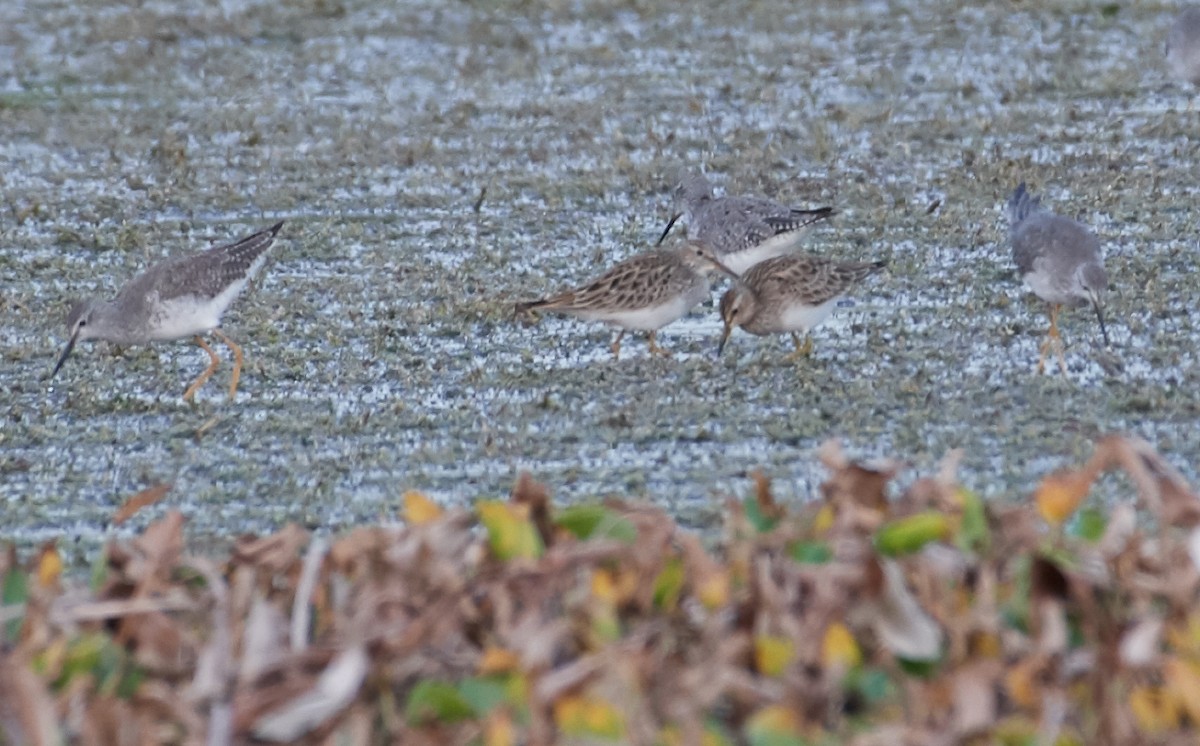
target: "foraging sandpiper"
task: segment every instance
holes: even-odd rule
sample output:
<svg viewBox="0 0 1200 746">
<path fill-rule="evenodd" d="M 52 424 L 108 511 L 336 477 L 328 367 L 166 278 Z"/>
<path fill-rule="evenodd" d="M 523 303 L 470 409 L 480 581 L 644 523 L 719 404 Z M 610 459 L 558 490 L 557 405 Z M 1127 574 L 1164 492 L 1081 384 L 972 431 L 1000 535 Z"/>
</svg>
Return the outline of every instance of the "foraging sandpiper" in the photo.
<svg viewBox="0 0 1200 746">
<path fill-rule="evenodd" d="M 571 315 L 589 321 L 602 321 L 622 328 L 611 347 L 615 358 L 619 359 L 621 340 L 627 330 L 648 331 L 651 354 L 666 354 L 656 343 L 656 330 L 679 319 L 695 306 L 709 297 L 712 275 L 717 272 L 735 276 L 719 260 L 712 249 L 703 243 L 689 241 L 676 248 L 660 249 L 637 255 L 619 263 L 598 278 L 578 288 L 562 292 L 539 300 L 516 304 L 517 313 L 542 310 Z"/>
<path fill-rule="evenodd" d="M 796 349 L 791 357 L 798 359 L 809 354 L 812 348 L 812 340 L 808 333 L 831 314 L 838 299 L 863 279 L 886 266 L 886 262 L 841 262 L 813 255 L 793 254 L 772 258 L 755 265 L 721 297 L 720 312 L 724 328 L 717 355 L 722 352 L 734 327 L 740 326 L 750 333 L 758 336 L 786 332 L 791 333 Z M 798 332 L 805 332 L 806 338 L 802 345 Z"/>
<path fill-rule="evenodd" d="M 1091 231 L 1077 221 L 1040 209 L 1040 197 L 1034 197 L 1027 192 L 1025 183 L 1021 182 L 1013 193 L 1007 205 L 1014 262 L 1022 278 L 1034 293 L 1049 305 L 1050 327 L 1040 349 L 1037 372 L 1044 373 L 1046 355 L 1052 345 L 1056 350 L 1063 375 L 1068 374 L 1061 336 L 1057 326 L 1057 318 L 1062 305 L 1081 306 L 1089 303 L 1094 307 L 1106 347 L 1108 340 L 1103 314 L 1104 297 L 1108 283 L 1099 241 Z"/>
<path fill-rule="evenodd" d="M 67 317 L 69 340 L 51 374 L 52 378 L 59 372 L 78 340 L 103 339 L 122 346 L 183 339 L 190 336 L 211 357 L 209 366 L 184 393 L 184 400 L 190 400 L 216 369 L 220 359 L 200 335 L 211 331 L 234 352 L 235 362 L 229 393 L 230 401 L 235 397 L 243 359 L 242 349 L 219 329 L 221 316 L 266 260 L 266 254 L 283 224 L 282 220 L 270 228 L 231 244 L 217 247 L 200 253 L 172 258 L 152 266 L 123 286 L 113 301 L 87 299 L 74 304 Z"/>
<path fill-rule="evenodd" d="M 677 219 L 686 213 L 688 238 L 708 243 L 715 250 L 719 259 L 731 270 L 740 275 L 759 262 L 796 251 L 811 226 L 836 214 L 831 207 L 808 209 L 793 208 L 764 198 L 747 196 L 732 196 L 714 197 L 712 185 L 703 173 L 695 172 L 684 176 L 675 190 L 676 201 L 683 209 L 674 214 L 658 242 L 664 240 Z"/>
</svg>

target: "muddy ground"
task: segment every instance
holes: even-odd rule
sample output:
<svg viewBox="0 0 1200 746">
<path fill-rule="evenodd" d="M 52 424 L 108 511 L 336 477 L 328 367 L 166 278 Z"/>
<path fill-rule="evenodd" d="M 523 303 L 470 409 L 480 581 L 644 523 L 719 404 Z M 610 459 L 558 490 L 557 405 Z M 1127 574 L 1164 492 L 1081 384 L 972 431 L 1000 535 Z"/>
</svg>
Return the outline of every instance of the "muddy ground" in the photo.
<svg viewBox="0 0 1200 746">
<path fill-rule="evenodd" d="M 1119 430 L 1144 437 L 1196 482 L 1200 375 L 1197 365 L 1197 111 L 1192 90 L 1168 80 L 1161 48 L 1173 7 L 1159 4 L 884 2 L 863 3 L 435 2 L 142 3 L 33 1 L 0 9 L 0 279 L 3 289 L 0 335 L 0 534 L 26 545 L 57 535 L 81 557 L 111 532 L 110 515 L 127 496 L 162 480 L 175 484 L 166 501 L 188 513 L 190 535 L 200 543 L 296 521 L 330 531 L 394 514 L 401 492 L 417 488 L 446 503 L 506 494 L 519 470 L 529 469 L 565 502 L 615 494 L 648 498 L 700 529 L 712 527 L 721 498 L 747 492 L 749 472 L 763 467 L 784 499 L 807 499 L 823 478 L 812 449 L 835 435 L 861 457 L 897 457 L 927 473 L 948 449 L 964 448 L 963 481 L 993 499 L 1022 499 L 1045 472 L 1087 454 L 1096 435 Z M 720 189 L 840 210 L 809 242 L 818 254 L 891 263 L 815 334 L 815 355 L 799 365 L 783 360 L 790 343 L 738 334 L 718 360 L 716 312 L 706 306 L 659 335 L 671 359 L 649 358 L 643 340 L 628 338 L 619 362 L 609 356 L 610 329 L 550 317 L 533 326 L 513 321 L 511 303 L 580 281 L 653 243 L 671 211 L 671 187 L 683 167 L 704 167 Z M 234 239 L 283 218 L 287 222 L 267 270 L 227 315 L 224 327 L 248 354 L 237 402 L 226 403 L 227 363 L 190 406 L 179 396 L 208 358 L 185 342 L 122 351 L 83 344 L 54 381 L 46 380 L 65 339 L 63 319 L 72 297 L 111 294 L 150 261 Z M 1101 236 L 1111 277 L 1108 350 L 1086 308 L 1063 315 L 1070 377 L 1032 373 L 1047 317 L 1013 272 L 1002 205 L 1022 179 L 1055 211 L 1084 220 Z"/>
</svg>

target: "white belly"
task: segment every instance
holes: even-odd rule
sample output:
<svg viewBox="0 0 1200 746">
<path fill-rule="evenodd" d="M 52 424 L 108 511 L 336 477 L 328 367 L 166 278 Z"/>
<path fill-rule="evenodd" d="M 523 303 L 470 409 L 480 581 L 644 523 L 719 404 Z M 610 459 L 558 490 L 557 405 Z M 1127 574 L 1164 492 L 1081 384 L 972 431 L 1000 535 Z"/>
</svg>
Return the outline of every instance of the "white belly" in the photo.
<svg viewBox="0 0 1200 746">
<path fill-rule="evenodd" d="M 176 340 L 205 333 L 220 325 L 220 309 L 212 302 L 197 304 L 194 296 L 186 296 L 162 303 L 156 314 L 155 322 L 148 331 L 148 336 L 151 340 L 162 341 Z"/>
<path fill-rule="evenodd" d="M 1024 275 L 1024 281 L 1037 296 L 1048 303 L 1073 305 L 1080 302 L 1081 298 L 1066 293 L 1062 287 L 1050 280 L 1046 273 L 1039 273 L 1035 272 Z"/>
<path fill-rule="evenodd" d="M 679 296 L 661 304 L 634 310 L 600 310 L 578 315 L 589 320 L 602 321 L 632 330 L 651 331 L 656 330 L 681 318 L 697 303 L 687 296 Z"/>
<path fill-rule="evenodd" d="M 729 269 L 739 276 L 755 265 L 768 259 L 794 252 L 798 249 L 807 230 L 806 228 L 771 237 L 753 247 L 739 251 L 722 254 L 719 258 Z"/>
<path fill-rule="evenodd" d="M 829 317 L 835 308 L 837 298 L 817 306 L 809 306 L 798 304 L 791 304 L 784 308 L 775 320 L 764 329 L 762 333 L 773 332 L 808 332 Z"/>
<path fill-rule="evenodd" d="M 222 314 L 248 283 L 250 277 L 265 262 L 265 253 L 242 278 L 230 284 L 215 297 L 206 299 L 191 295 L 184 295 L 161 302 L 154 292 L 147 299 L 148 304 L 157 306 L 154 323 L 147 334 L 151 340 L 169 341 L 206 333 L 220 326 Z"/>
</svg>

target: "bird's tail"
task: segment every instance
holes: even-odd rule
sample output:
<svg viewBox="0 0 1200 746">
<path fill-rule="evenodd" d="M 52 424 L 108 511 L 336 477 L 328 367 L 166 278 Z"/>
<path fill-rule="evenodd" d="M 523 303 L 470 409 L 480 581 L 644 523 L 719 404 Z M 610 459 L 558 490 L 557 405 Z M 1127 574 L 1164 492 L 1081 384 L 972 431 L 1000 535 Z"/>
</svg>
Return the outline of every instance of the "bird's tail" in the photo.
<svg viewBox="0 0 1200 746">
<path fill-rule="evenodd" d="M 514 304 L 514 316 L 518 318 L 525 317 L 537 317 L 532 312 L 554 306 L 561 301 L 561 296 L 553 296 L 530 301 L 518 302 Z"/>
<path fill-rule="evenodd" d="M 1008 203 L 1008 214 L 1010 222 L 1010 229 L 1014 229 L 1018 224 L 1031 214 L 1039 209 L 1040 197 L 1034 197 L 1027 191 L 1025 182 L 1021 182 L 1014 191 Z"/>
</svg>

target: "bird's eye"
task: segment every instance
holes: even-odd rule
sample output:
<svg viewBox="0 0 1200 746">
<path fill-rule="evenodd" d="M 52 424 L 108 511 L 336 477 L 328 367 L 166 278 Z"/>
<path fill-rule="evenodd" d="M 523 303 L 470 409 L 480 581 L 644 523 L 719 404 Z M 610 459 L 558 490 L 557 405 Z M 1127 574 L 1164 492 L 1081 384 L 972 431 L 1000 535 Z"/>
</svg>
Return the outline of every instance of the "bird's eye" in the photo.
<svg viewBox="0 0 1200 746">
<path fill-rule="evenodd" d="M 77 326 L 81 327 L 86 326 L 87 322 L 87 320 L 85 319 L 81 319 L 77 322 Z"/>
</svg>

